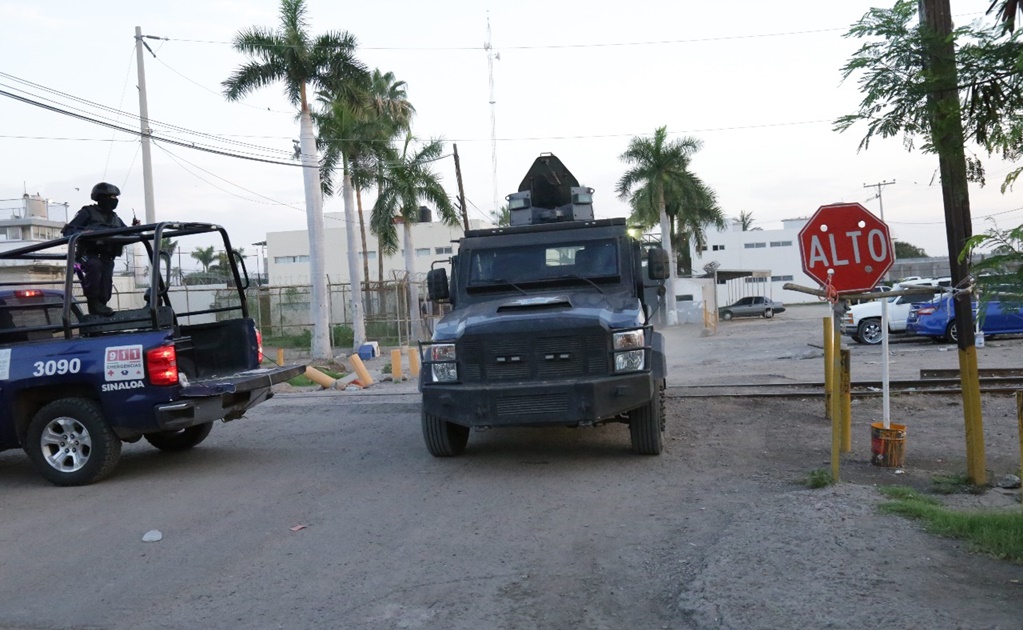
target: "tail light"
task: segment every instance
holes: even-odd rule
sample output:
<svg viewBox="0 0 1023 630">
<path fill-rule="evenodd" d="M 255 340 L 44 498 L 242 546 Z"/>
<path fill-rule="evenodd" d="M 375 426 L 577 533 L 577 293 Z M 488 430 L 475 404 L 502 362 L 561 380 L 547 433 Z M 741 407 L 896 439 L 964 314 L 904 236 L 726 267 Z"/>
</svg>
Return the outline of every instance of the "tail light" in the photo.
<svg viewBox="0 0 1023 630">
<path fill-rule="evenodd" d="M 36 289 L 30 289 L 26 290 L 16 290 L 14 293 L 15 296 L 24 298 L 27 297 L 39 297 L 43 295 L 43 291 Z"/>
<path fill-rule="evenodd" d="M 932 306 L 925 306 L 927 307 L 922 307 L 916 310 L 916 314 L 919 316 L 932 314 L 936 312 L 937 308 Z"/>
<path fill-rule="evenodd" d="M 257 328 L 255 330 L 257 345 L 257 357 L 258 363 L 262 363 L 264 358 L 263 351 L 262 338 L 261 331 Z"/>
<path fill-rule="evenodd" d="M 176 351 L 174 345 L 164 345 L 146 351 L 146 366 L 151 385 L 165 386 L 177 384 L 179 380 L 176 362 Z"/>
</svg>

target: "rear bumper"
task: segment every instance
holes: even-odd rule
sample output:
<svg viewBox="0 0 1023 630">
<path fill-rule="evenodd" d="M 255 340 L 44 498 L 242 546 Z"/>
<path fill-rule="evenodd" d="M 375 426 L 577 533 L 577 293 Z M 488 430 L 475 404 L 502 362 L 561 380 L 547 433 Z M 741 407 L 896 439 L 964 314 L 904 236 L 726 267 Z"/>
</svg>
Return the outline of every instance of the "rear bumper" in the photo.
<svg viewBox="0 0 1023 630">
<path fill-rule="evenodd" d="M 649 373 L 633 374 L 570 382 L 523 382 L 479 385 L 449 384 L 430 384 L 422 386 L 423 412 L 463 426 L 478 427 L 521 426 L 577 426 L 604 421 L 641 406 L 652 400 L 655 392 L 654 377 Z"/>
<path fill-rule="evenodd" d="M 154 410 L 157 423 L 161 430 L 176 430 L 220 419 L 227 421 L 239 418 L 250 408 L 272 397 L 271 386 L 303 373 L 306 366 L 296 365 L 252 370 L 225 377 L 204 380 L 191 383 L 181 388 L 179 400 L 157 405 Z"/>
</svg>

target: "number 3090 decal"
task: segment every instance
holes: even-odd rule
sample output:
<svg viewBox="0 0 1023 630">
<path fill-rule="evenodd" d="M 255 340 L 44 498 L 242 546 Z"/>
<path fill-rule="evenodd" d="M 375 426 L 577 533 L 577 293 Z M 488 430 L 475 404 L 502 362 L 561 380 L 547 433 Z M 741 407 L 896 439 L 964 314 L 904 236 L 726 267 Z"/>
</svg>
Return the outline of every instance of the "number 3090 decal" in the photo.
<svg viewBox="0 0 1023 630">
<path fill-rule="evenodd" d="M 81 362 L 79 358 L 73 358 L 69 360 L 65 359 L 44 361 L 38 361 L 33 364 L 35 369 L 32 376 L 37 376 L 74 373 L 78 373 L 81 368 Z"/>
</svg>

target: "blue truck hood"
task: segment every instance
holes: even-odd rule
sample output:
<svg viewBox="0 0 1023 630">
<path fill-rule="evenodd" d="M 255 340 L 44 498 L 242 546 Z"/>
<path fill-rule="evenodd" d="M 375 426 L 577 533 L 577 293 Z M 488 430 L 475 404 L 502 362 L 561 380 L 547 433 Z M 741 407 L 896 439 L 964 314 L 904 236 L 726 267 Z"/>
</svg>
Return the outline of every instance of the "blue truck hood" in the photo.
<svg viewBox="0 0 1023 630">
<path fill-rule="evenodd" d="M 622 329 L 643 325 L 643 315 L 639 298 L 623 294 L 602 294 L 595 292 L 568 291 L 531 294 L 527 296 L 505 295 L 488 301 L 475 303 L 449 313 L 437 324 L 433 337 L 436 342 L 460 338 L 466 331 L 476 334 L 493 332 L 505 334 L 519 332 L 531 335 L 537 331 L 559 328 L 575 328 L 599 325 L 606 329 Z"/>
</svg>

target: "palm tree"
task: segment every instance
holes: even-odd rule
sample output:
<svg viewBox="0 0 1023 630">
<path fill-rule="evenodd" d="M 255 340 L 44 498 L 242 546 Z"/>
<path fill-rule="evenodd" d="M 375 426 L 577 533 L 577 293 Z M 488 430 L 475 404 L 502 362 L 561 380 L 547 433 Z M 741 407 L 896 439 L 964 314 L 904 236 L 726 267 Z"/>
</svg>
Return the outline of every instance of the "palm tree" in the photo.
<svg viewBox="0 0 1023 630">
<path fill-rule="evenodd" d="M 744 211 L 741 211 L 738 221 L 741 227 L 741 231 L 750 231 L 753 225 L 754 221 L 752 213 Z"/>
<path fill-rule="evenodd" d="M 502 205 L 497 211 L 492 213 L 492 218 L 497 226 L 501 227 L 510 226 L 510 211 L 507 205 Z"/>
<path fill-rule="evenodd" d="M 197 261 L 202 265 L 204 273 L 209 271 L 209 268 L 216 258 L 215 249 L 213 245 L 205 248 L 197 248 L 191 253 L 191 257 Z"/>
<path fill-rule="evenodd" d="M 233 48 L 253 59 L 240 67 L 222 84 L 228 100 L 234 101 L 259 88 L 282 81 L 290 103 L 299 107 L 301 148 L 309 239 L 311 306 L 313 323 L 312 354 L 314 358 L 330 358 L 330 346 L 327 289 L 324 259 L 322 200 L 319 178 L 319 167 L 307 92 L 308 85 L 328 91 L 336 97 L 354 98 L 368 78 L 367 69 L 355 58 L 356 38 L 347 32 L 330 32 L 314 37 L 308 31 L 305 0 L 281 0 L 279 27 L 275 30 L 262 27 L 254 27 L 236 34 Z M 363 315 L 360 311 L 352 315 L 357 319 Z"/>
<path fill-rule="evenodd" d="M 634 189 L 647 184 L 658 212 L 663 245 L 671 261 L 667 290 L 669 301 L 674 299 L 677 273 L 677 260 L 674 255 L 671 240 L 672 231 L 667 213 L 665 187 L 682 183 L 689 175 L 688 168 L 692 155 L 702 147 L 699 140 L 687 137 L 668 142 L 666 126 L 656 129 L 653 138 L 634 137 L 620 159 L 631 166 L 621 177 L 616 187 L 620 199 L 628 200 Z M 676 309 L 669 308 L 666 312 L 668 326 L 678 325 Z"/>
<path fill-rule="evenodd" d="M 405 139 L 401 155 L 394 161 L 386 165 L 377 199 L 371 214 L 371 223 L 374 231 L 381 239 L 384 252 L 392 255 L 398 248 L 395 220 L 400 218 L 403 225 L 405 257 L 405 265 L 409 280 L 409 308 L 414 334 L 420 340 L 423 334 L 420 310 L 418 285 L 415 281 L 415 252 L 411 226 L 418 222 L 420 204 L 424 201 L 435 206 L 443 222 L 448 225 L 459 225 L 459 217 L 440 182 L 439 176 L 432 171 L 431 163 L 442 156 L 443 144 L 440 140 L 432 140 L 417 151 L 410 150 L 414 138 L 409 133 Z"/>
</svg>

